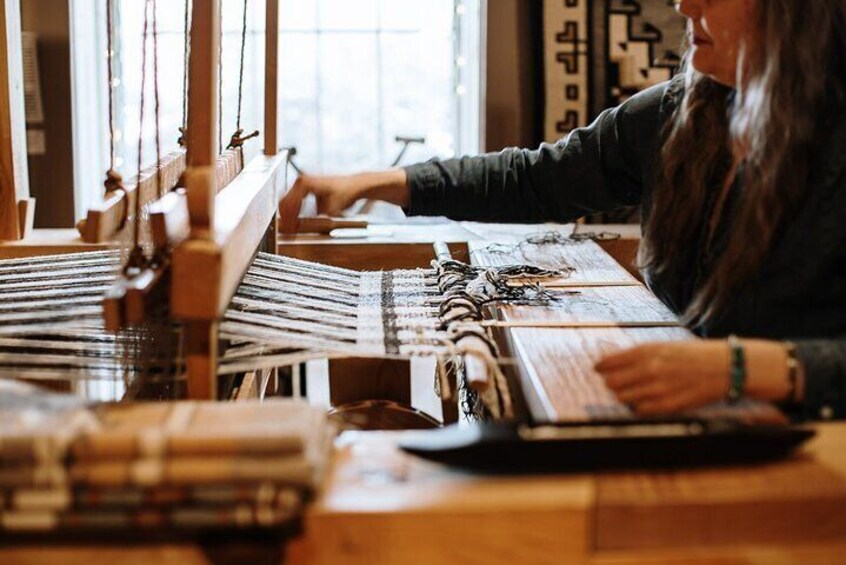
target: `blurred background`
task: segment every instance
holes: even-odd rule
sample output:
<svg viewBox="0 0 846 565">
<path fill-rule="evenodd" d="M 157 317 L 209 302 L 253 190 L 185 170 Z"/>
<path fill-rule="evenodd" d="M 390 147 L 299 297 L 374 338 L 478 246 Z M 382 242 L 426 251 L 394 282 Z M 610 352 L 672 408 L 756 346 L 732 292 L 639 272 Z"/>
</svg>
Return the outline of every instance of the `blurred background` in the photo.
<svg viewBox="0 0 846 565">
<path fill-rule="evenodd" d="M 668 0 L 281 0 L 280 65 L 281 138 L 283 146 L 297 146 L 297 165 L 309 173 L 343 173 L 385 168 L 394 162 L 406 144 L 396 137 L 413 139 L 399 164 L 497 150 L 510 146 L 532 147 L 558 138 L 641 89 L 669 78 L 680 62 L 684 25 Z M 148 41 L 145 123 L 140 122 L 144 0 L 22 0 L 25 55 L 30 191 L 37 200 L 36 227 L 71 227 L 102 194 L 102 182 L 108 163 L 108 89 L 113 90 L 117 168 L 127 178 L 138 170 L 138 139 L 142 139 L 142 167 L 155 162 L 152 41 Z M 244 65 L 242 125 L 247 132 L 263 127 L 264 0 L 222 0 L 221 135 L 224 146 L 236 127 L 242 24 L 246 8 L 246 44 Z M 185 0 L 158 0 L 156 14 L 158 35 L 159 125 L 163 154 L 176 148 L 182 122 L 185 67 Z M 112 2 L 114 24 L 113 81 L 107 84 L 106 1 Z M 248 152 L 258 152 L 261 140 L 247 141 Z"/>
</svg>

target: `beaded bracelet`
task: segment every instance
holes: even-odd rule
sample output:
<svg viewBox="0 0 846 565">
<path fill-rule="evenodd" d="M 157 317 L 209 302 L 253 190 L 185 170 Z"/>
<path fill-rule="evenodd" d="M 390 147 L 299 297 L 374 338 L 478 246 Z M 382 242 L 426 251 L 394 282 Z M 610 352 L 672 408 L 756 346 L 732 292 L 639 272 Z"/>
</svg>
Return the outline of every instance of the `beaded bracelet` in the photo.
<svg viewBox="0 0 846 565">
<path fill-rule="evenodd" d="M 746 366 L 745 353 L 742 344 L 736 335 L 729 335 L 728 340 L 731 356 L 730 381 L 727 400 L 730 404 L 734 404 L 740 401 L 744 396 L 746 380 Z"/>
</svg>

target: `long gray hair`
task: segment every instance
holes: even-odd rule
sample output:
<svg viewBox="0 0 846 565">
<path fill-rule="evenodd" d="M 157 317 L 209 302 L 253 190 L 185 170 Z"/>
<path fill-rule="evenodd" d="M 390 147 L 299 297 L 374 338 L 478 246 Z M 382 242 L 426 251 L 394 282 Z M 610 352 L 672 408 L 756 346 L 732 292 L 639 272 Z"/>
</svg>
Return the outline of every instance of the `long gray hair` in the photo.
<svg viewBox="0 0 846 565">
<path fill-rule="evenodd" d="M 824 122 L 832 113 L 846 107 L 846 0 L 757 0 L 753 37 L 741 49 L 737 91 L 724 87 L 685 64 L 685 94 L 666 130 L 659 171 L 639 258 L 640 265 L 657 274 L 679 271 L 683 254 L 697 248 L 702 223 L 690 220 L 707 214 L 709 198 L 723 187 L 734 159 L 742 159 L 743 193 L 734 222 L 732 237 L 711 273 L 702 281 L 685 315 L 687 323 L 698 324 L 713 318 L 735 292 L 757 274 L 778 233 L 807 190 L 812 144 L 824 131 Z"/>
</svg>

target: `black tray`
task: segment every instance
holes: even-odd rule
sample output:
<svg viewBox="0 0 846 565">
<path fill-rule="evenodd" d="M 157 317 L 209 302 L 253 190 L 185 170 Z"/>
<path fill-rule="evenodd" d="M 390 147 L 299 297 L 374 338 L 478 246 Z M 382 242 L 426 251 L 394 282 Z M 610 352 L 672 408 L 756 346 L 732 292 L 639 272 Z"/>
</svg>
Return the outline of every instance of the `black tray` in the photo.
<svg viewBox="0 0 846 565">
<path fill-rule="evenodd" d="M 399 444 L 406 451 L 427 459 L 455 466 L 483 471 L 502 472 L 551 472 L 597 470 L 613 468 L 641 468 L 698 466 L 756 462 L 785 457 L 816 433 L 812 429 L 783 425 L 751 425 L 729 420 L 668 420 L 622 421 L 617 420 L 567 424 L 533 425 L 507 423 L 456 425 L 432 431 L 410 432 Z"/>
</svg>

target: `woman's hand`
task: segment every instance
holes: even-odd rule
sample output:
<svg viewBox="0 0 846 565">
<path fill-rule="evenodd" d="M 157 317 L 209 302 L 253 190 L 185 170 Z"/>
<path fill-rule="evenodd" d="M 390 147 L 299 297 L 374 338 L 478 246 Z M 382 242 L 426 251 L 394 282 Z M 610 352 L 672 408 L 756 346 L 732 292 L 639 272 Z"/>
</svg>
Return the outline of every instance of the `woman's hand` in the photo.
<svg viewBox="0 0 846 565">
<path fill-rule="evenodd" d="M 682 411 L 715 402 L 725 397 L 729 387 L 730 359 L 728 347 L 725 342 L 708 341 L 703 342 L 655 343 L 642 345 L 605 357 L 594 367 L 604 377 L 607 385 L 618 397 L 621 402 L 628 405 L 637 413 L 647 415 Z"/>
<path fill-rule="evenodd" d="M 280 203 L 280 216 L 282 231 L 286 233 L 292 233 L 297 231 L 299 223 L 299 215 L 303 201 L 307 195 L 314 194 L 316 198 L 317 213 L 332 216 L 339 216 L 360 198 L 364 188 L 355 181 L 355 177 L 345 176 L 328 176 L 320 177 L 303 175 L 298 178 L 292 187 L 283 198 Z"/>
<path fill-rule="evenodd" d="M 642 345 L 604 357 L 594 368 L 605 378 L 606 383 L 622 402 L 630 406 L 638 414 L 651 415 L 677 412 L 696 408 L 724 399 L 727 395 L 730 383 L 731 357 L 727 342 L 722 340 L 705 340 L 701 341 L 656 343 Z M 746 361 L 746 395 L 763 400 L 782 401 L 789 393 L 786 352 L 780 343 L 758 340 L 742 340 Z"/>
<path fill-rule="evenodd" d="M 344 176 L 317 176 L 301 175 L 281 201 L 279 213 L 282 231 L 286 233 L 296 233 L 299 223 L 299 215 L 304 198 L 310 194 L 315 195 L 318 215 L 339 216 L 358 200 L 366 198 L 382 200 L 402 206 L 407 206 L 409 198 L 406 173 L 402 168 L 388 171 Z"/>
</svg>

